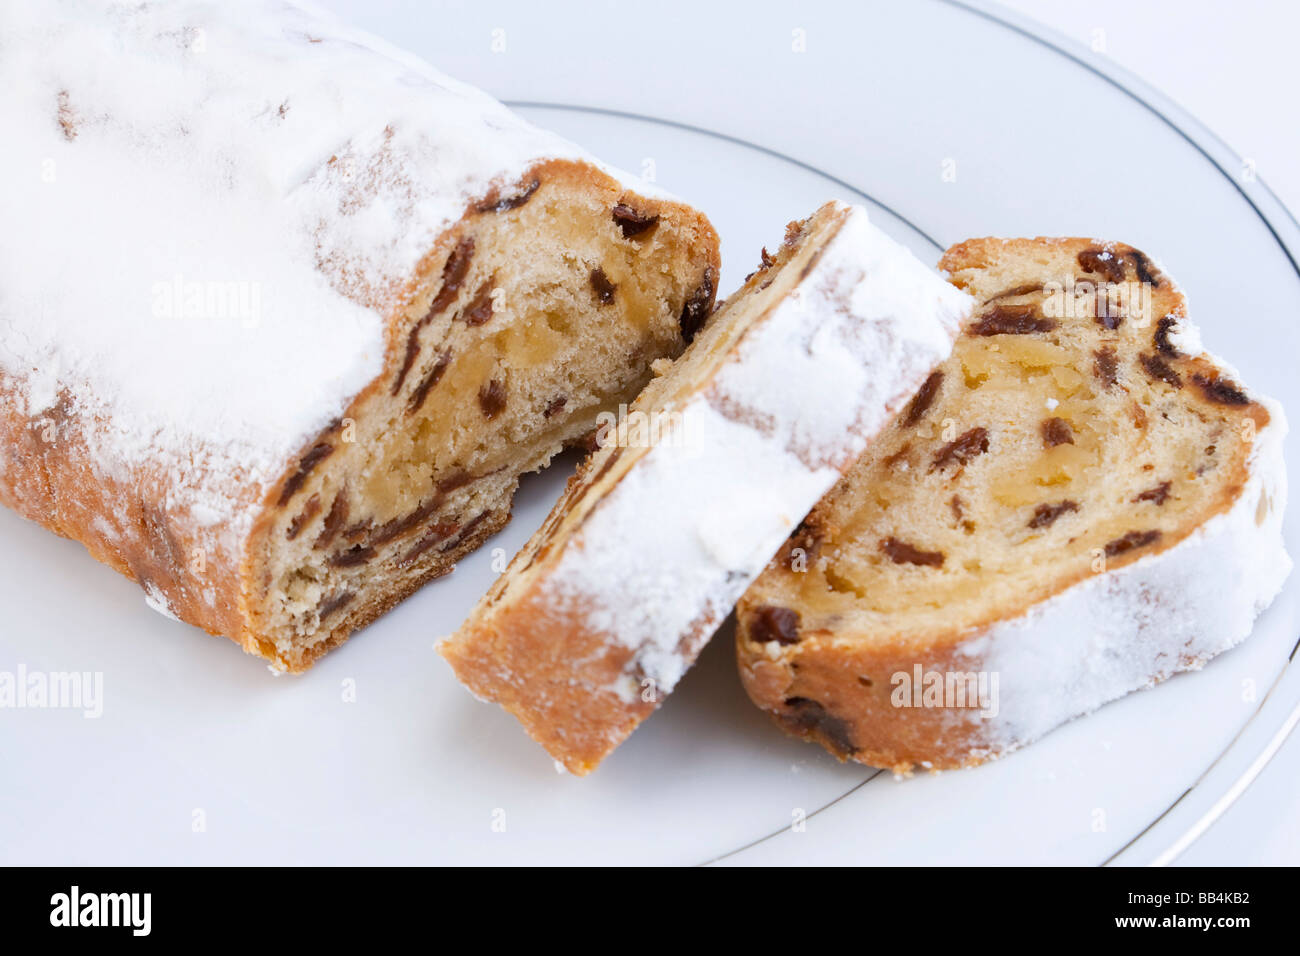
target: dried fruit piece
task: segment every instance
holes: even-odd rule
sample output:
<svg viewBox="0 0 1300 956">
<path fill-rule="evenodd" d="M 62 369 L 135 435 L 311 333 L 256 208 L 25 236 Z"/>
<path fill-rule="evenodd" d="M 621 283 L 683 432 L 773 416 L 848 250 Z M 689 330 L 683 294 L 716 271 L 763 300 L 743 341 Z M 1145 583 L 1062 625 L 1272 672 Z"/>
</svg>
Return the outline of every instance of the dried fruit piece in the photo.
<svg viewBox="0 0 1300 956">
<path fill-rule="evenodd" d="M 1036 506 L 1033 515 L 1026 525 L 1030 528 L 1038 530 L 1052 526 L 1061 515 L 1079 511 L 1079 506 L 1077 502 L 1068 499 L 1059 502 L 1051 503 L 1043 503 Z"/>
<path fill-rule="evenodd" d="M 903 420 L 904 425 L 908 427 L 915 426 L 928 410 L 933 403 L 944 378 L 943 371 L 935 370 L 929 375 L 908 404 Z"/>
<path fill-rule="evenodd" d="M 658 223 L 660 217 L 656 214 L 647 214 L 639 212 L 629 205 L 622 203 L 618 203 L 613 207 L 612 217 L 619 226 L 625 238 L 631 239 L 642 235 Z"/>
<path fill-rule="evenodd" d="M 771 256 L 764 246 L 761 251 L 761 259 L 759 267 L 754 271 L 744 276 L 747 283 L 752 277 L 760 272 L 765 272 L 776 262 L 775 257 Z"/>
<path fill-rule="evenodd" d="M 715 294 L 715 283 L 716 279 L 714 269 L 710 266 L 706 270 L 701 283 L 684 304 L 679 320 L 679 325 L 683 339 L 688 345 L 708 319 Z"/>
<path fill-rule="evenodd" d="M 829 713 L 820 702 L 807 698 L 795 696 L 785 699 L 784 704 L 792 713 L 778 715 L 796 732 L 802 735 L 815 734 L 821 737 L 825 743 L 838 753 L 844 756 L 854 754 L 858 749 L 851 739 L 849 724 Z"/>
<path fill-rule="evenodd" d="M 610 281 L 601 267 L 597 266 L 590 271 L 590 284 L 599 302 L 605 305 L 613 302 L 617 286 Z"/>
<path fill-rule="evenodd" d="M 314 548 L 322 549 L 329 546 L 335 539 L 348 519 L 349 505 L 345 491 L 341 490 L 336 496 L 322 524 L 322 531 L 313 544 Z"/>
<path fill-rule="evenodd" d="M 880 549 L 896 564 L 906 563 L 921 566 L 928 566 L 939 567 L 944 564 L 945 556 L 942 552 L 921 550 L 910 544 L 894 537 L 889 537 L 880 542 Z"/>
<path fill-rule="evenodd" d="M 331 557 L 329 561 L 331 566 L 341 568 L 352 567 L 364 564 L 376 556 L 376 551 L 371 547 L 363 545 L 356 545 L 349 549 L 338 553 Z"/>
<path fill-rule="evenodd" d="M 1125 280 L 1126 272 L 1123 260 L 1112 253 L 1100 247 L 1093 247 L 1079 252 L 1076 259 L 1080 267 L 1089 273 L 1105 276 L 1110 282 L 1121 282 Z"/>
<path fill-rule="evenodd" d="M 327 443 L 318 443 L 311 448 L 300 460 L 298 468 L 295 472 L 286 482 L 277 501 L 278 507 L 283 507 L 301 487 L 313 469 L 334 451 L 334 446 Z"/>
<path fill-rule="evenodd" d="M 521 207 L 528 201 L 541 185 L 540 179 L 534 178 L 509 192 L 502 195 L 498 189 L 493 189 L 486 198 L 474 207 L 475 211 L 479 213 L 500 213 Z"/>
<path fill-rule="evenodd" d="M 1037 305 L 1005 305 L 997 306 L 982 315 L 970 328 L 970 333 L 979 336 L 1032 334 L 1053 331 L 1058 325 L 1056 320 L 1042 315 Z"/>
<path fill-rule="evenodd" d="M 1107 557 L 1113 557 L 1124 554 L 1135 549 L 1147 546 L 1154 543 L 1160 539 L 1162 533 L 1158 530 L 1145 530 L 1143 531 L 1131 531 L 1122 536 L 1107 543 L 1104 548 L 1104 552 Z"/>
<path fill-rule="evenodd" d="M 1118 380 L 1118 358 L 1116 350 L 1112 347 L 1106 346 L 1094 352 L 1094 372 L 1097 378 L 1107 387 L 1115 386 Z"/>
<path fill-rule="evenodd" d="M 391 391 L 394 396 L 399 392 L 420 351 L 419 338 L 422 329 L 447 308 L 455 298 L 468 273 L 475 246 L 474 237 L 462 237 L 453 249 L 443 269 L 440 289 L 433 299 L 425 316 L 413 327 L 408 335 L 403 363 Z"/>
<path fill-rule="evenodd" d="M 1183 383 L 1180 375 L 1163 359 L 1154 355 L 1144 353 L 1139 355 L 1139 361 L 1145 371 L 1152 379 L 1164 382 L 1176 388 L 1181 388 Z"/>
<path fill-rule="evenodd" d="M 1061 417 L 1054 417 L 1044 420 L 1041 424 L 1040 429 L 1045 446 L 1049 448 L 1064 444 L 1074 444 L 1074 434 L 1068 422 Z"/>
<path fill-rule="evenodd" d="M 426 521 L 435 513 L 442 503 L 442 494 L 434 494 L 408 514 L 391 520 L 375 529 L 369 537 L 369 544 L 380 545 L 401 537 Z"/>
<path fill-rule="evenodd" d="M 1164 316 L 1158 322 L 1153 338 L 1153 342 L 1158 352 L 1173 359 L 1182 355 L 1170 340 L 1170 335 L 1177 329 L 1177 320 L 1171 316 Z"/>
<path fill-rule="evenodd" d="M 507 406 L 507 394 L 504 386 L 499 380 L 493 379 L 480 388 L 478 395 L 478 400 L 484 416 L 490 420 L 494 418 Z"/>
<path fill-rule="evenodd" d="M 430 526 L 426 533 L 397 561 L 398 567 L 408 567 L 419 558 L 437 545 L 440 552 L 447 550 L 465 540 L 479 524 L 489 516 L 489 511 L 483 511 L 464 525 L 457 522 L 440 522 Z"/>
<path fill-rule="evenodd" d="M 929 471 L 940 470 L 955 462 L 963 466 L 976 457 L 987 452 L 989 448 L 988 430 L 982 427 L 977 427 L 969 430 L 941 448 L 932 461 Z"/>
<path fill-rule="evenodd" d="M 355 597 L 355 592 L 344 590 L 322 602 L 317 609 L 318 619 L 323 621 L 330 616 L 350 603 Z"/>
<path fill-rule="evenodd" d="M 788 608 L 776 606 L 765 606 L 755 609 L 751 629 L 755 641 L 762 643 L 774 641 L 782 645 L 792 645 L 798 643 L 800 639 L 798 631 L 799 619 L 798 613 Z"/>
<path fill-rule="evenodd" d="M 286 530 L 286 539 L 291 541 L 295 539 L 308 522 L 320 511 L 321 503 L 319 494 L 313 494 L 306 502 L 301 512 L 293 518 Z"/>
<path fill-rule="evenodd" d="M 1155 267 L 1144 253 L 1136 249 L 1132 249 L 1128 254 L 1134 264 L 1137 275 L 1141 282 L 1154 286 L 1159 287 L 1163 280 L 1161 273 Z"/>
<path fill-rule="evenodd" d="M 1041 284 L 1034 282 L 1029 283 L 1024 283 L 1014 287 L 1006 289 L 992 295 L 985 299 L 983 304 L 988 304 L 1006 298 L 1012 298 L 1042 292 L 1042 288 Z"/>
<path fill-rule="evenodd" d="M 1242 406 L 1250 404 L 1250 398 L 1236 385 L 1222 376 L 1210 377 L 1198 372 L 1193 374 L 1192 379 L 1194 383 L 1201 391 L 1207 399 L 1218 404 L 1233 406 Z"/>
<path fill-rule="evenodd" d="M 424 403 L 429 393 L 438 383 L 444 375 L 451 360 L 452 354 L 451 350 L 447 349 L 442 352 L 436 362 L 413 391 L 407 407 L 407 414 L 412 414 L 419 410 Z"/>
<path fill-rule="evenodd" d="M 479 288 L 474 297 L 458 314 L 456 318 L 471 327 L 477 327 L 483 325 L 491 319 L 494 313 L 493 280 L 490 279 Z"/>
<path fill-rule="evenodd" d="M 1158 506 L 1163 505 L 1169 496 L 1172 483 L 1171 481 L 1165 481 L 1149 489 L 1144 490 L 1133 497 L 1132 501 L 1135 502 L 1149 501 Z"/>
</svg>

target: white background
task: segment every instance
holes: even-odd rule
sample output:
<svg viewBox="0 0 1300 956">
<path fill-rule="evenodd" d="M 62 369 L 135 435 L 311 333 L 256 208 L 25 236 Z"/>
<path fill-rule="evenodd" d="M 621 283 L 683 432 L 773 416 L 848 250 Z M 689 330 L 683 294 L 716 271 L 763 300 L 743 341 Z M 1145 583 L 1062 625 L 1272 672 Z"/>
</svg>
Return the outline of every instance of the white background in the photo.
<svg viewBox="0 0 1300 956">
<path fill-rule="evenodd" d="M 1300 209 L 1300 62 L 1295 41 L 1300 32 L 1300 4 L 1289 0 L 1234 0 L 1230 3 L 1201 0 L 1042 0 L 1011 0 L 1004 5 L 1034 18 L 1074 42 L 1101 52 L 1169 96 L 1226 141 L 1244 159 L 1253 160 L 1258 174 L 1294 213 Z M 1248 864 L 1300 865 L 1300 735 L 1295 732 L 1242 798 L 1178 860 L 1180 865 Z"/>
</svg>

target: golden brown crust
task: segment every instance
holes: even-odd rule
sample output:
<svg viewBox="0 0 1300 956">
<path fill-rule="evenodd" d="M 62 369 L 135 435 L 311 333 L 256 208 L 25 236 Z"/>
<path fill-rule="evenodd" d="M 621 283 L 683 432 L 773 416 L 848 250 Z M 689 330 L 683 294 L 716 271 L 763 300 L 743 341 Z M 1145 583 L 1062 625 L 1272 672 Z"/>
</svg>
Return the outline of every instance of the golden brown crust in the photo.
<svg viewBox="0 0 1300 956">
<path fill-rule="evenodd" d="M 0 445 L 6 458 L 0 472 L 0 502 L 59 535 L 82 542 L 93 557 L 136 581 L 146 590 L 166 595 L 174 613 L 212 633 L 239 634 L 243 618 L 242 601 L 233 561 L 213 561 L 207 552 L 207 538 L 199 533 L 196 523 L 168 513 L 162 503 L 171 477 L 156 467 L 144 465 L 128 477 L 99 473 L 85 437 L 84 423 L 68 412 L 62 399 L 49 411 L 30 417 L 21 412 L 23 398 L 10 379 L 0 370 Z M 209 587 L 215 599 L 209 603 L 202 594 Z M 247 650 L 257 648 L 241 641 Z"/>
<path fill-rule="evenodd" d="M 997 624 L 1022 617 L 1033 607 L 1094 575 L 1097 568 L 1081 567 L 1042 575 L 1039 588 L 1026 588 L 971 618 L 932 627 L 860 632 L 846 616 L 800 604 L 801 574 L 790 565 L 795 548 L 811 563 L 824 550 L 852 546 L 852 538 L 840 524 L 863 489 L 852 484 L 853 472 L 818 505 L 742 601 L 737 612 L 737 659 L 742 680 L 752 700 L 789 733 L 820 743 L 839 758 L 904 772 L 918 765 L 937 769 L 970 766 L 998 754 L 985 726 L 969 712 L 896 706 L 891 700 L 894 674 L 915 672 L 978 672 L 987 669 L 978 641 Z M 1227 378 L 1208 357 L 1182 354 L 1169 336 L 1187 311 L 1182 293 L 1144 254 L 1128 245 L 1075 238 L 971 239 L 947 250 L 939 265 L 957 286 L 975 294 L 980 303 L 970 335 L 978 335 L 981 317 L 1007 322 L 1022 321 L 1029 312 L 997 311 L 998 301 L 1014 301 L 1029 294 L 1031 285 L 1010 278 L 1066 256 L 1079 261 L 1078 275 L 1115 282 L 1136 280 L 1152 286 L 1153 316 L 1173 319 L 1151 323 L 1148 376 L 1176 382 L 1185 402 L 1236 421 L 1248 419 L 1256 432 L 1269 425 L 1269 411 Z M 1250 477 L 1250 442 L 1231 442 L 1216 473 L 1214 491 L 1179 523 L 1163 522 L 1161 534 L 1151 541 L 1136 535 L 1107 554 L 1105 569 L 1111 571 L 1176 546 L 1212 518 L 1226 513 L 1237 503 Z M 924 564 L 928 553 L 905 550 L 893 559 Z M 1155 507 L 1169 490 L 1156 485 L 1146 498 Z M 870 449 L 856 470 L 865 470 L 874 453 Z M 799 614 L 797 625 L 773 614 Z"/>
<path fill-rule="evenodd" d="M 606 691 L 622 674 L 632 649 L 608 645 L 603 634 L 590 630 L 581 606 L 558 607 L 534 590 L 513 600 L 498 613 L 470 624 L 457 635 L 455 650 L 443 648 L 460 681 L 473 689 L 491 689 L 493 700 L 517 718 L 528 733 L 576 775 L 586 775 L 659 706 L 657 698 L 625 701 Z M 575 681 L 573 661 L 582 661 L 580 682 Z"/>
<path fill-rule="evenodd" d="M 599 481 L 615 481 L 644 450 L 610 445 L 595 448 L 579 465 L 546 520 L 495 583 L 460 630 L 438 648 L 454 669 L 458 679 L 475 693 L 487 695 L 519 720 L 525 731 L 575 775 L 586 775 L 659 705 L 653 694 L 629 702 L 610 696 L 607 689 L 622 675 L 632 649 L 608 646 L 605 635 L 589 628 L 587 609 L 578 602 L 561 606 L 542 592 L 545 578 L 528 572 L 554 561 L 553 546 L 573 508 Z M 513 592 L 509 601 L 502 600 L 508 587 Z"/>
<path fill-rule="evenodd" d="M 926 654 L 909 647 L 836 646 L 832 635 L 811 634 L 802 640 L 797 669 L 752 652 L 738 623 L 737 646 L 741 679 L 752 701 L 771 714 L 777 725 L 790 734 L 820 744 L 842 762 L 850 760 L 904 774 L 916 766 L 948 769 L 979 764 L 988 745 L 978 721 L 955 717 L 951 710 L 895 707 L 891 701 L 893 674 L 910 673 L 919 664 L 924 672 L 979 671 L 983 662 L 956 654 L 954 646 L 930 648 Z"/>
</svg>

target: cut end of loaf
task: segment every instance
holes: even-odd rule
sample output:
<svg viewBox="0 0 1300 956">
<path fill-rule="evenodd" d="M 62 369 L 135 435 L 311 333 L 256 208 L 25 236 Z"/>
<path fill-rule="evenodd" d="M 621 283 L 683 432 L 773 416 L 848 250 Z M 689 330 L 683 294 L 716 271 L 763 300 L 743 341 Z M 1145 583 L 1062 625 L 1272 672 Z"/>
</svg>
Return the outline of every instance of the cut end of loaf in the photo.
<svg viewBox="0 0 1300 956">
<path fill-rule="evenodd" d="M 506 522 L 520 475 L 543 467 L 558 451 L 594 430 L 598 413 L 631 399 L 650 377 L 650 362 L 679 353 L 712 306 L 717 270 L 716 237 L 706 219 L 682 204 L 639 196 L 586 164 L 556 160 L 534 168 L 518 182 L 503 183 L 469 207 L 465 219 L 430 253 L 391 331 L 384 373 L 291 466 L 269 499 L 266 518 L 255 534 L 244 574 L 253 626 L 242 642 L 278 666 L 297 672 L 427 581 L 444 573 Z"/>
<path fill-rule="evenodd" d="M 1215 518 L 1244 507 L 1264 527 L 1283 502 L 1253 479 L 1252 461 L 1261 433 L 1278 431 L 1273 412 L 1197 346 L 1179 289 L 1145 254 L 1127 245 L 1082 239 L 976 239 L 951 248 L 939 265 L 981 304 L 949 360 L 931 375 L 890 429 L 816 508 L 741 602 L 737 643 L 741 672 L 751 697 L 791 733 L 818 741 L 839 757 L 893 769 L 967 766 L 1018 744 L 970 705 L 915 708 L 897 696 L 919 665 L 926 674 L 965 674 L 981 670 L 985 637 L 1072 588 L 1175 548 Z M 1154 641 L 1161 621 L 1177 619 L 1176 596 L 1153 587 L 1106 640 L 1132 629 L 1131 642 Z M 1203 655 L 1175 647 L 1151 681 L 1197 663 Z M 1010 688 L 1016 701 L 1063 694 L 1060 687 Z M 1115 684 L 1084 710 L 1134 688 Z M 1047 645 L 1067 638 L 1044 632 L 1035 638 Z M 1055 674 L 1069 684 L 1089 681 Z"/>
</svg>

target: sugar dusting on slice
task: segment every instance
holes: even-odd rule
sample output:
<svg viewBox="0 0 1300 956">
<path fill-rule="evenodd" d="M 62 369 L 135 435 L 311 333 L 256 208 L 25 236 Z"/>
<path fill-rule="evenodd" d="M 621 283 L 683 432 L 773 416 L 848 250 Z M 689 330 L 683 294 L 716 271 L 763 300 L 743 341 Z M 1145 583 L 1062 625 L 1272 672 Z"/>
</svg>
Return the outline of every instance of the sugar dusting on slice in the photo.
<svg viewBox="0 0 1300 956">
<path fill-rule="evenodd" d="M 671 691 L 700 648 L 793 528 L 946 354 L 972 302 L 869 222 L 865 210 L 854 207 L 797 288 L 749 330 L 735 351 L 716 369 L 711 385 L 667 419 L 676 431 L 644 454 L 591 512 L 547 580 L 549 600 L 581 609 L 591 629 L 634 651 L 622 677 L 608 690 L 630 704 L 641 680 L 653 681 L 659 695 Z"/>
</svg>

